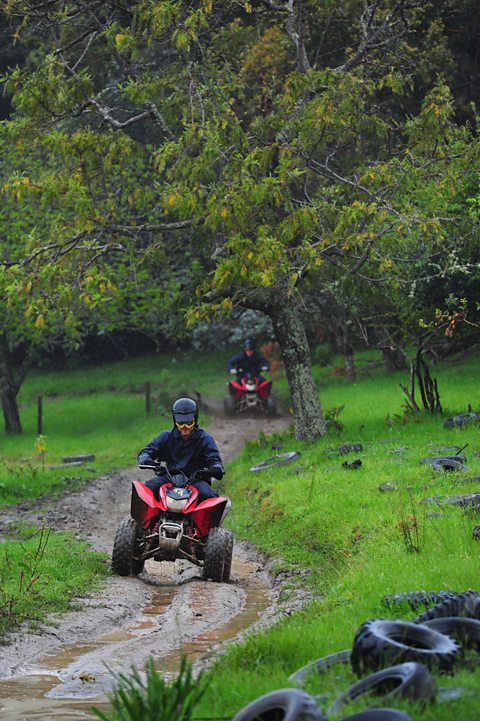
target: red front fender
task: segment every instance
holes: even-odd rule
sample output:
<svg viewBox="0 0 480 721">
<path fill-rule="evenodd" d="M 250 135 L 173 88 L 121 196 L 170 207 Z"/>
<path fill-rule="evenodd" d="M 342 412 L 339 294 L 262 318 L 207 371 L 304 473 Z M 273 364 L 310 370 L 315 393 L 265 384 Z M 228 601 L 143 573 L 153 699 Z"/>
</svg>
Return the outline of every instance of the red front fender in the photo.
<svg viewBox="0 0 480 721">
<path fill-rule="evenodd" d="M 219 525 L 226 506 L 229 501 L 228 497 L 216 497 L 203 500 L 192 513 L 193 520 L 197 527 L 200 535 L 202 538 L 208 535 L 209 531 L 214 527 Z"/>
<path fill-rule="evenodd" d="M 159 511 L 162 507 L 155 497 L 152 490 L 142 483 L 138 481 L 132 481 L 131 511 L 131 515 L 139 526 L 146 528 L 153 517 L 157 515 Z"/>
</svg>

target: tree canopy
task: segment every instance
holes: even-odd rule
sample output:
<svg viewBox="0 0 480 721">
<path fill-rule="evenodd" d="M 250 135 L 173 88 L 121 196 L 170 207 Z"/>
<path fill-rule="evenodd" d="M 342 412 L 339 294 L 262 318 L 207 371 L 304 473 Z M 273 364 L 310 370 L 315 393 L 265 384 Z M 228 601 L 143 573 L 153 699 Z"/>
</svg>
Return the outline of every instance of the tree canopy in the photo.
<svg viewBox="0 0 480 721">
<path fill-rule="evenodd" d="M 312 376 L 302 314 L 316 288 L 340 293 L 347 303 L 353 292 L 381 308 L 386 292 L 398 318 L 417 322 L 435 281 L 479 273 L 475 251 L 478 222 L 478 151 L 474 106 L 465 101 L 465 72 L 477 73 L 473 49 L 459 46 L 450 26 L 465 27 L 475 4 L 389 0 L 373 3 L 311 0 L 246 2 L 170 1 L 38 3 L 12 0 L 0 3 L 19 41 L 39 38 L 32 63 L 11 69 L 3 79 L 16 111 L 4 124 L 3 138 L 8 147 L 34 147 L 35 159 L 31 167 L 10 173 L 2 188 L 10 198 L 34 200 L 39 218 L 47 208 L 49 223 L 32 218 L 19 255 L 3 254 L 4 288 L 36 286 L 61 297 L 75 286 L 86 309 L 120 298 L 136 282 L 136 300 L 126 305 L 138 325 L 154 310 L 156 318 L 171 319 L 178 333 L 178 309 L 182 309 L 189 323 L 242 308 L 260 309 L 270 317 L 284 357 L 298 438 L 314 438 L 324 433 L 325 424 Z M 467 96 L 476 101 L 476 86 L 472 79 Z M 37 308 L 36 324 L 49 316 Z"/>
</svg>

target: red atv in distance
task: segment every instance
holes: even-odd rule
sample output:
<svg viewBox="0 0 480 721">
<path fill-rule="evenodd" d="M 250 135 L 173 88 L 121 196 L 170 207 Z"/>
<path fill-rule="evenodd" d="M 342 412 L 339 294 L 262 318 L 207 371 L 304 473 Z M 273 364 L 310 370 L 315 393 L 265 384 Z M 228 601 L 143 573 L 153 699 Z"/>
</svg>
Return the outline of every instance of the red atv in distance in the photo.
<svg viewBox="0 0 480 721">
<path fill-rule="evenodd" d="M 195 473 L 190 479 L 181 471 L 160 466 L 140 465 L 140 469 L 150 469 L 159 475 L 166 475 L 169 481 L 159 488 L 159 501 L 155 497 L 153 491 L 140 481 L 132 482 L 131 514 L 120 522 L 115 537 L 112 555 L 112 569 L 121 576 L 137 575 L 143 571 L 145 560 L 152 558 L 157 561 L 174 561 L 178 559 L 186 559 L 203 569 L 203 578 L 219 582 L 229 582 L 233 550 L 233 535 L 231 531 L 220 527 L 231 506 L 230 498 L 223 496 L 208 499 L 198 502 L 199 492 L 192 483 L 195 479 Z"/>
<path fill-rule="evenodd" d="M 244 372 L 234 370 L 237 374 L 237 380 L 230 380 L 227 385 L 230 394 L 224 397 L 224 411 L 226 415 L 233 416 L 235 413 L 247 410 L 258 410 L 266 413 L 271 416 L 277 416 L 277 407 L 276 400 L 271 394 L 272 380 L 261 380 L 252 373 L 242 373 Z"/>
</svg>

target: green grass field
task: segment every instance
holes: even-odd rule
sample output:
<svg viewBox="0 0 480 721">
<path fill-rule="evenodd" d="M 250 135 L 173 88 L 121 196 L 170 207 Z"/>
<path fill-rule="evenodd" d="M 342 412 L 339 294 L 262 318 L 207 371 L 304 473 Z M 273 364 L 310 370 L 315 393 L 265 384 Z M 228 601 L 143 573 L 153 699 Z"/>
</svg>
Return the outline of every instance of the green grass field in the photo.
<svg viewBox="0 0 480 721">
<path fill-rule="evenodd" d="M 342 431 L 332 430 L 318 442 L 297 442 L 289 432 L 282 435 L 282 451 L 299 450 L 302 455 L 291 464 L 253 474 L 249 467 L 275 453 L 266 439 L 248 443 L 243 453 L 229 465 L 224 487 L 234 503 L 228 522 L 238 538 L 247 538 L 275 560 L 275 570 L 294 572 L 286 596 L 295 597 L 297 583 L 306 584 L 314 600 L 305 610 L 289 615 L 275 627 L 229 647 L 210 673 L 210 684 L 198 710 L 198 717 L 231 718 L 245 703 L 271 690 L 291 685 L 289 675 L 307 663 L 326 654 L 350 647 L 356 629 L 368 618 L 381 617 L 413 618 L 414 612 L 405 606 L 389 610 L 382 605 L 382 596 L 398 591 L 478 588 L 479 546 L 471 531 L 479 520 L 476 512 L 425 501 L 430 497 L 480 491 L 480 482 L 460 479 L 480 473 L 479 425 L 475 424 L 447 431 L 442 424 L 446 416 L 480 406 L 477 382 L 480 366 L 474 355 L 432 366 L 431 373 L 437 377 L 444 415 L 408 414 L 399 382 L 408 382 L 408 373 L 389 374 L 364 362 L 357 381 L 352 383 L 334 374 L 331 367 L 314 367 L 324 411 L 343 408 L 337 416 L 344 426 Z M 91 473 L 132 464 L 139 444 L 169 418 L 168 404 L 178 388 L 221 396 L 223 386 L 225 357 L 194 357 L 172 359 L 165 357 L 89 369 L 83 372 L 36 374 L 27 383 L 21 398 L 25 435 L 2 440 L 3 469 L 0 478 L 4 504 L 42 490 L 44 482 L 60 488 L 63 481 L 43 466 L 35 450 L 35 400 L 40 391 L 46 395 L 46 465 L 59 461 L 62 453 L 96 452 L 97 458 Z M 471 689 L 455 700 L 425 707 L 401 704 L 415 720 L 477 719 L 480 713 L 480 671 L 437 677 L 438 686 Z M 308 691 L 320 697 L 323 709 L 356 678 L 343 665 L 309 681 Z M 452 452 L 444 446 L 464 447 L 468 468 L 465 472 L 437 473 L 420 458 Z M 154 417 L 144 415 L 143 382 L 159 377 L 158 400 Z M 362 443 L 363 451 L 340 456 L 331 449 L 350 442 Z M 70 598 L 78 585 L 74 569 L 69 569 L 67 584 L 71 578 Z M 341 463 L 358 457 L 362 466 L 348 470 Z M 98 558 L 92 561 L 91 577 L 98 580 Z M 379 485 L 390 481 L 395 490 L 381 492 Z M 285 395 L 285 379 L 278 379 L 275 387 Z M 53 557 L 58 550 L 49 540 L 48 551 Z M 105 562 L 101 573 L 109 573 Z"/>
<path fill-rule="evenodd" d="M 389 374 L 380 369 L 364 372 L 354 384 L 334 377 L 328 369 L 315 369 L 324 410 L 344 406 L 339 418 L 346 427 L 341 433 L 330 433 L 317 443 L 300 443 L 284 435 L 282 451 L 299 450 L 302 455 L 291 464 L 253 474 L 249 467 L 273 454 L 271 448 L 250 442 L 242 455 L 230 466 L 228 491 L 235 507 L 230 523 L 237 537 L 251 539 L 260 549 L 277 560 L 276 569 L 297 571 L 300 583 L 309 585 L 314 600 L 304 612 L 289 616 L 275 628 L 231 647 L 212 672 L 212 685 L 199 714 L 232 715 L 247 702 L 273 689 L 290 686 L 289 675 L 316 658 L 350 647 L 356 630 L 369 617 L 395 617 L 410 620 L 416 615 L 406 606 L 389 610 L 380 602 L 385 595 L 400 591 L 478 588 L 479 547 L 471 532 L 479 520 L 478 513 L 447 505 L 425 502 L 425 498 L 480 491 L 480 481 L 459 482 L 462 477 L 480 474 L 479 425 L 446 431 L 442 424 L 446 415 L 480 407 L 477 388 L 478 363 L 475 358 L 447 363 L 433 368 L 446 414 L 442 416 L 404 414 L 404 396 L 398 384 L 406 381 L 406 374 Z M 480 710 L 480 673 L 463 672 L 453 677 L 437 677 L 438 686 L 475 688 L 475 694 L 432 708 L 409 707 L 413 719 L 476 719 Z M 347 667 L 337 666 L 329 673 L 311 679 L 308 689 L 314 695 L 325 695 L 324 708 L 357 679 Z M 419 459 L 432 455 L 456 453 L 447 446 L 465 447 L 468 471 L 440 474 Z M 331 451 L 338 446 L 355 442 L 363 445 L 363 452 L 340 455 Z M 343 468 L 342 461 L 360 458 L 363 465 L 354 469 Z M 390 481 L 396 490 L 381 492 L 378 485 Z M 287 593 L 295 595 L 295 581 Z"/>
</svg>

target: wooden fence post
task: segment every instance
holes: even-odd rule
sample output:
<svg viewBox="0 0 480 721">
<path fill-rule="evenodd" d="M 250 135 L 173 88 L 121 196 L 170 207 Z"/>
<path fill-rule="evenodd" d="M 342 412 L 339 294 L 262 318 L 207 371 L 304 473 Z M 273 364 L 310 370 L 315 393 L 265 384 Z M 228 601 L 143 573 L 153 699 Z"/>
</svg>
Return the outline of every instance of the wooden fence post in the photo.
<svg viewBox="0 0 480 721">
<path fill-rule="evenodd" d="M 151 405 L 151 382 L 147 381 L 144 386 L 145 398 L 145 410 L 147 415 L 151 414 L 150 413 Z"/>
<path fill-rule="evenodd" d="M 43 435 L 43 398 L 40 394 L 37 399 L 37 436 Z"/>
</svg>

